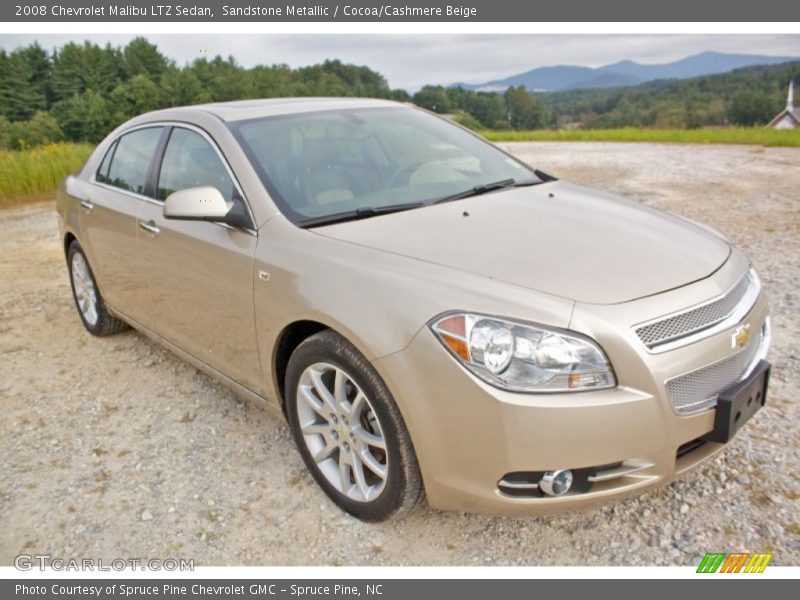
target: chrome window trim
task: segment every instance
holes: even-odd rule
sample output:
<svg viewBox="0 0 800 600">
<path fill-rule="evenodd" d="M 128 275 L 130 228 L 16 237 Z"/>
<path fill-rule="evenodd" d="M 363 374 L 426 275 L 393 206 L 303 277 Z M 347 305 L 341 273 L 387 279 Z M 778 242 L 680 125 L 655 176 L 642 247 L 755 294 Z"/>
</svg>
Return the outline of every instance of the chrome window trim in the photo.
<svg viewBox="0 0 800 600">
<path fill-rule="evenodd" d="M 686 346 L 717 334 L 738 324 L 749 314 L 756 303 L 761 291 L 761 282 L 751 267 L 743 277 L 750 277 L 750 284 L 736 307 L 723 319 L 706 327 L 694 331 L 651 346 L 645 344 L 637 337 L 649 353 L 658 354 Z M 741 278 L 723 293 L 709 300 L 675 312 L 660 316 L 645 322 L 638 323 L 632 327 L 634 334 L 640 328 L 688 313 L 722 300 L 736 288 L 741 283 Z"/>
<path fill-rule="evenodd" d="M 216 153 L 234 184 L 245 205 L 252 224 L 256 227 L 256 221 L 248 200 L 238 180 L 224 155 L 212 137 L 203 129 L 193 124 L 176 121 L 156 121 L 138 125 L 120 132 L 111 140 L 106 151 L 100 159 L 100 165 L 107 153 L 115 144 L 123 136 L 141 129 L 157 127 L 163 128 L 167 127 L 187 129 L 199 134 L 209 143 Z M 163 206 L 164 201 L 97 181 L 96 176 L 99 163 L 93 170 L 88 183 L 113 191 L 122 193 L 158 206 Z M 232 230 L 243 231 L 257 238 L 257 230 L 253 228 L 235 228 L 225 223 L 210 221 L 208 222 Z"/>
</svg>

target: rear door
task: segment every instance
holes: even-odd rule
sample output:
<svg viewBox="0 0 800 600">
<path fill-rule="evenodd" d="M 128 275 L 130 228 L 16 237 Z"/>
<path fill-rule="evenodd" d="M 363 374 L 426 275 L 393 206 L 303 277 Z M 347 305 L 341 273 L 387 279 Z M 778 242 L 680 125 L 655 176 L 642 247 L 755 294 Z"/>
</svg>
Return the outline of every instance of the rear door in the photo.
<svg viewBox="0 0 800 600">
<path fill-rule="evenodd" d="M 136 318 L 140 316 L 134 311 L 133 294 L 138 284 L 135 278 L 135 261 L 137 249 L 137 217 L 142 207 L 147 201 L 147 184 L 151 166 L 161 137 L 165 130 L 164 126 L 147 126 L 121 135 L 112 143 L 92 178 L 91 185 L 87 186 L 85 197 L 81 199 L 82 239 L 102 293 L 109 304 L 124 314 Z"/>
<path fill-rule="evenodd" d="M 203 131 L 187 126 L 174 126 L 170 130 L 161 156 L 154 167 L 155 201 L 146 203 L 139 214 L 139 243 L 137 271 L 142 274 L 142 284 L 137 292 L 138 302 L 147 309 L 144 324 L 191 354 L 245 386 L 260 393 L 262 384 L 255 329 L 253 298 L 254 275 L 253 269 L 257 235 L 253 229 L 238 229 L 223 224 L 201 221 L 171 220 L 163 218 L 163 201 L 171 192 L 198 186 L 215 186 L 231 205 L 235 199 L 246 202 L 232 172 L 212 139 Z"/>
</svg>

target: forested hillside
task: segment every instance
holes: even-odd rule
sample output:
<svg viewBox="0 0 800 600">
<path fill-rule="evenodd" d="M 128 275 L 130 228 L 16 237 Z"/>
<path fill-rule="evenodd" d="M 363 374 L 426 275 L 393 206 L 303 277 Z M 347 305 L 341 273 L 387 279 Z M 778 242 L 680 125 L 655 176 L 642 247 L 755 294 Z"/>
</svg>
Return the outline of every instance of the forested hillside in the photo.
<svg viewBox="0 0 800 600">
<path fill-rule="evenodd" d="M 280 63 L 243 69 L 233 57 L 200 59 L 180 67 L 144 38 L 136 38 L 124 47 L 101 46 L 91 43 L 69 43 L 52 52 L 37 44 L 0 53 L 0 148 L 20 149 L 54 141 L 97 142 L 116 125 L 137 114 L 162 107 L 239 99 L 296 96 L 367 96 L 410 101 L 440 113 L 455 113 L 457 121 L 475 129 L 602 128 L 630 127 L 669 128 L 764 124 L 783 106 L 789 78 L 800 81 L 800 62 L 742 69 L 730 73 L 685 80 L 656 81 L 633 87 L 530 94 L 522 87 L 511 87 L 503 93 L 488 93 L 438 86 L 426 86 L 412 96 L 403 90 L 392 90 L 383 76 L 372 69 L 331 60 L 321 64 L 293 69 Z"/>
<path fill-rule="evenodd" d="M 464 111 L 479 121 L 480 126 L 487 129 L 522 128 L 573 128 L 603 129 L 627 127 L 662 128 L 693 128 L 713 126 L 757 126 L 767 124 L 785 105 L 789 80 L 800 83 L 800 61 L 778 65 L 749 67 L 722 74 L 680 80 L 674 79 L 654 81 L 635 86 L 598 89 L 580 89 L 558 92 L 528 94 L 521 88 L 510 88 L 502 95 L 435 86 L 425 87 L 414 96 L 414 101 L 425 107 L 442 112 Z M 469 115 L 465 119 L 472 124 Z"/>
<path fill-rule="evenodd" d="M 123 48 L 103 47 L 90 43 L 68 43 L 52 54 L 36 44 L 10 52 L 0 51 L 0 144 L 7 146 L 32 145 L 62 138 L 72 141 L 98 141 L 114 126 L 137 114 L 162 107 L 249 98 L 312 95 L 394 97 L 385 79 L 369 68 L 343 64 L 335 60 L 304 68 L 291 69 L 285 65 L 260 66 L 245 70 L 232 58 L 199 59 L 181 68 L 161 54 L 156 47 L 143 38 L 137 38 Z M 409 99 L 404 91 L 398 98 Z"/>
</svg>

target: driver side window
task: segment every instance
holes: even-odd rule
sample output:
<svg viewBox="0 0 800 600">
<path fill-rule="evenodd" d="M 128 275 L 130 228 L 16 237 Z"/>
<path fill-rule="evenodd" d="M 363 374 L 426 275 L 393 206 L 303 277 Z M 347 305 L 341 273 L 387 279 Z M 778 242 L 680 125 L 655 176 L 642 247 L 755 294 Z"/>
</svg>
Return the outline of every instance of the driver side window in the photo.
<svg viewBox="0 0 800 600">
<path fill-rule="evenodd" d="M 163 200 L 173 192 L 184 189 L 201 186 L 211 186 L 217 188 L 228 202 L 232 202 L 235 188 L 232 180 L 216 151 L 204 137 L 196 132 L 176 126 L 172 131 L 165 151 L 158 180 L 157 193 L 158 200 Z"/>
</svg>

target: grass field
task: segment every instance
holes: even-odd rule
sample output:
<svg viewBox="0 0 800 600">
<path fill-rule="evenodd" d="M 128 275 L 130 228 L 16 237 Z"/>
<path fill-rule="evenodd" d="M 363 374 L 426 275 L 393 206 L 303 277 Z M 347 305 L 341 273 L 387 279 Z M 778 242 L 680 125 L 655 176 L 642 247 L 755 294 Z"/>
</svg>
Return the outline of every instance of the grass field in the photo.
<svg viewBox="0 0 800 600">
<path fill-rule="evenodd" d="M 800 147 L 800 130 L 779 130 L 763 128 L 699 129 L 686 130 L 622 128 L 605 130 L 544 130 L 522 131 L 480 131 L 481 135 L 494 142 L 533 141 L 566 141 L 619 142 L 695 143 L 700 144 L 749 144 L 767 146 Z"/>
<path fill-rule="evenodd" d="M 800 130 L 778 130 L 762 128 L 707 129 L 687 130 L 654 130 L 629 128 L 606 130 L 566 130 L 502 131 L 481 131 L 481 135 L 494 142 L 533 141 L 649 142 L 707 144 L 748 144 L 768 146 L 800 147 Z M 80 167 L 92 151 L 93 146 L 88 144 L 56 143 L 21 151 L 0 151 L 0 204 L 13 204 L 43 198 L 54 192 L 60 180 Z"/>
<path fill-rule="evenodd" d="M 19 200 L 33 199 L 54 192 L 60 180 L 80 167 L 92 151 L 93 146 L 88 144 L 56 143 L 20 151 L 0 151 L 0 203 L 12 203 Z"/>
</svg>

